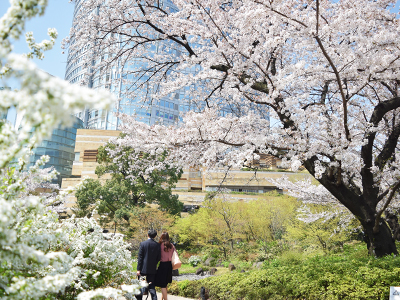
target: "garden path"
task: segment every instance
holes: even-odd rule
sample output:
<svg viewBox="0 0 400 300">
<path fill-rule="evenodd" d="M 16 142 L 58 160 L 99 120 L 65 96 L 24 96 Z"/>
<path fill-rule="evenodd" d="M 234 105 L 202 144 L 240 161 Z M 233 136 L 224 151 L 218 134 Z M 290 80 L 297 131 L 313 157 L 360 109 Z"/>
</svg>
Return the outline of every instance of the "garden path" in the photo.
<svg viewBox="0 0 400 300">
<path fill-rule="evenodd" d="M 176 296 L 168 294 L 168 300 L 193 300 L 195 299 L 186 298 L 178 296 Z M 158 299 L 162 299 L 162 297 L 161 293 L 157 293 L 157 295 Z"/>
</svg>

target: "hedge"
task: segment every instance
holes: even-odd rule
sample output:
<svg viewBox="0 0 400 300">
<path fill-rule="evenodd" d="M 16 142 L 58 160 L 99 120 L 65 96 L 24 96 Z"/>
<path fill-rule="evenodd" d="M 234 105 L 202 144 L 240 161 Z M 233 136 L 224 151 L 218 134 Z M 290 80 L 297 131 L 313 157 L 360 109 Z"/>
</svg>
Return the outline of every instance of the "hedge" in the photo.
<svg viewBox="0 0 400 300">
<path fill-rule="evenodd" d="M 208 292 L 210 299 L 244 299 L 248 300 L 265 299 L 324 299 L 328 300 L 335 299 L 369 300 L 374 299 L 389 299 L 389 286 L 400 286 L 400 258 L 392 256 L 377 259 L 373 258 L 363 258 L 351 259 L 338 257 L 316 257 L 303 261 L 273 261 L 265 264 L 262 270 L 251 271 L 243 273 L 235 272 L 218 276 L 210 277 L 196 281 L 189 281 L 173 282 L 169 288 L 169 292 L 176 295 L 199 299 L 200 290 L 203 285 Z"/>
</svg>

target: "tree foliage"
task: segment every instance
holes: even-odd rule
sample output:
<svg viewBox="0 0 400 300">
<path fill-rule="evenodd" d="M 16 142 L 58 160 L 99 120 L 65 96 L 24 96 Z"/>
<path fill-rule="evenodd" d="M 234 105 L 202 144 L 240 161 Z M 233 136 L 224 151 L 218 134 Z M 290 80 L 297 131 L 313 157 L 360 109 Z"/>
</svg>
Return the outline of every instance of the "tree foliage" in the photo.
<svg viewBox="0 0 400 300">
<path fill-rule="evenodd" d="M 202 207 L 195 213 L 185 218 L 180 219 L 173 227 L 172 231 L 177 234 L 179 242 L 190 246 L 199 246 L 207 248 L 215 248 L 222 252 L 226 258 L 229 251 L 232 250 L 234 242 L 242 236 L 241 232 L 238 230 L 240 225 L 242 225 L 242 221 L 239 217 L 238 212 L 239 203 L 229 203 L 220 198 L 216 198 L 208 202 L 206 207 Z"/>
<path fill-rule="evenodd" d="M 343 249 L 344 242 L 348 242 L 356 238 L 360 239 L 360 223 L 354 218 L 348 219 L 349 211 L 337 210 L 335 206 L 331 207 L 327 207 L 326 205 L 308 205 L 299 209 L 297 217 L 288 221 L 284 238 L 287 240 L 296 242 L 304 248 L 319 248 L 326 252 L 333 250 L 337 251 Z M 310 216 L 314 216 L 314 218 L 310 218 Z"/>
<path fill-rule="evenodd" d="M 183 205 L 178 199 L 178 196 L 172 194 L 172 190 L 184 171 L 180 168 L 163 163 L 168 155 L 167 151 L 154 155 L 147 153 L 139 152 L 130 147 L 126 147 L 118 150 L 114 143 L 109 143 L 104 146 L 100 147 L 98 151 L 98 161 L 100 164 L 96 169 L 96 174 L 100 177 L 108 173 L 114 182 L 125 186 L 128 192 L 126 196 L 130 198 L 130 205 L 142 205 L 145 203 L 155 203 L 159 205 L 161 209 L 173 214 L 177 214 L 181 212 Z"/>
<path fill-rule="evenodd" d="M 165 159 L 167 152 L 162 153 L 160 156 L 156 157 L 146 153 L 139 153 L 130 147 L 126 147 L 115 152 L 115 146 L 111 141 L 105 145 L 99 148 L 98 153 L 97 160 L 100 165 L 96 167 L 95 173 L 101 178 L 99 179 L 86 179 L 81 186 L 75 193 L 77 200 L 77 208 L 76 213 L 86 215 L 96 206 L 98 212 L 101 216 L 100 221 L 104 226 L 113 224 L 113 226 L 121 228 L 128 227 L 131 222 L 132 214 L 137 207 L 143 207 L 147 204 L 153 203 L 158 205 L 160 210 L 165 211 L 171 214 L 178 214 L 182 211 L 183 204 L 178 200 L 178 196 L 172 194 L 172 189 L 182 174 L 182 170 L 177 168 L 166 166 L 159 169 L 154 167 L 155 164 Z M 107 175 L 111 178 L 102 179 L 101 177 Z M 134 163 L 136 167 L 131 167 Z"/>
<path fill-rule="evenodd" d="M 136 207 L 130 212 L 132 217 L 130 220 L 130 224 L 128 236 L 131 238 L 131 245 L 133 249 L 139 249 L 139 245 L 142 241 L 147 239 L 148 231 L 150 229 L 155 229 L 159 237 L 163 231 L 168 231 L 175 222 L 178 216 L 174 216 L 166 212 L 150 206 L 146 206 L 144 207 Z M 175 233 L 170 231 L 171 236 Z"/>
<path fill-rule="evenodd" d="M 203 206 L 197 212 L 177 221 L 173 227 L 172 231 L 177 234 L 181 243 L 185 243 L 194 246 L 198 245 L 208 248 L 218 248 L 226 257 L 228 253 L 232 251 L 238 241 L 252 241 L 261 243 L 263 245 L 271 241 L 281 239 L 286 232 L 286 227 L 291 218 L 295 218 L 296 213 L 297 201 L 293 198 L 275 193 L 268 194 L 270 195 L 261 196 L 259 200 L 255 200 L 248 202 L 236 202 L 232 201 L 228 198 L 223 198 L 211 195 L 205 201 Z"/>
</svg>

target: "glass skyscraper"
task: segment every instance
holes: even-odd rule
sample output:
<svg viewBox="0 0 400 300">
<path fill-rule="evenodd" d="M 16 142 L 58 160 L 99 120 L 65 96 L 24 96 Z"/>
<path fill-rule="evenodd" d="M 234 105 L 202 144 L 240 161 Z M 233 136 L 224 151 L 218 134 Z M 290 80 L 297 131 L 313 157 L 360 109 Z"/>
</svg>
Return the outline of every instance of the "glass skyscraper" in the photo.
<svg viewBox="0 0 400 300">
<path fill-rule="evenodd" d="M 184 92 L 176 92 L 161 99 L 156 100 L 142 101 L 141 96 L 146 93 L 145 89 L 136 91 L 136 96 L 132 98 L 126 96 L 125 92 L 129 85 L 127 82 L 134 79 L 135 71 L 145 65 L 145 61 L 137 60 L 124 63 L 119 60 L 114 64 L 106 74 L 97 72 L 91 73 L 91 70 L 84 66 L 83 57 L 85 51 L 80 50 L 75 52 L 71 51 L 68 54 L 65 78 L 68 82 L 79 84 L 84 79 L 87 86 L 94 89 L 108 89 L 118 97 L 118 101 L 113 109 L 109 111 L 96 109 L 97 108 L 85 109 L 75 115 L 82 120 L 85 128 L 97 129 L 114 130 L 119 129 L 121 125 L 121 120 L 115 115 L 115 111 L 129 115 L 136 115 L 136 119 L 150 125 L 161 122 L 166 125 L 173 124 L 179 121 L 179 111 L 188 111 L 190 108 L 190 102 L 184 94 Z M 75 20 L 78 16 L 82 3 L 87 0 L 76 0 L 75 3 L 73 26 L 77 26 Z M 159 51 L 167 42 L 160 42 L 150 49 L 148 55 L 150 56 Z M 163 5 L 171 11 L 177 11 L 176 6 L 169 0 L 164 0 Z M 101 62 L 101 56 L 92 62 L 94 65 Z M 175 56 L 180 54 L 179 49 L 173 49 Z M 84 77 L 88 72 L 92 75 L 88 78 Z M 71 43 L 75 43 L 72 39 Z"/>
</svg>

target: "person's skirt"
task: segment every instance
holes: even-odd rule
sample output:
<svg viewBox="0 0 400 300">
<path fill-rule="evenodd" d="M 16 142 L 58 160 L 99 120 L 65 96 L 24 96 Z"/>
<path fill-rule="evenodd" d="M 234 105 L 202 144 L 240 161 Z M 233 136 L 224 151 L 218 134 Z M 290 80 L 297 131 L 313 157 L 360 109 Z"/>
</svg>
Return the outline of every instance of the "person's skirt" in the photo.
<svg viewBox="0 0 400 300">
<path fill-rule="evenodd" d="M 172 266 L 171 261 L 166 261 L 168 262 L 160 262 L 159 266 L 157 270 L 155 281 L 155 285 L 158 287 L 164 288 L 167 287 L 167 284 L 172 282 Z"/>
</svg>

